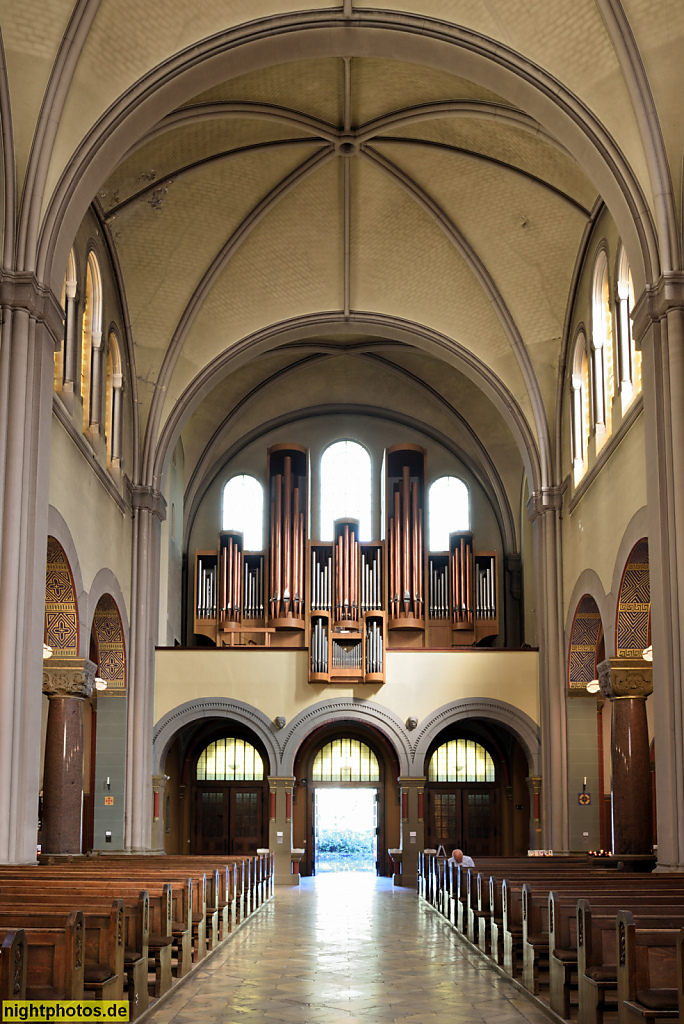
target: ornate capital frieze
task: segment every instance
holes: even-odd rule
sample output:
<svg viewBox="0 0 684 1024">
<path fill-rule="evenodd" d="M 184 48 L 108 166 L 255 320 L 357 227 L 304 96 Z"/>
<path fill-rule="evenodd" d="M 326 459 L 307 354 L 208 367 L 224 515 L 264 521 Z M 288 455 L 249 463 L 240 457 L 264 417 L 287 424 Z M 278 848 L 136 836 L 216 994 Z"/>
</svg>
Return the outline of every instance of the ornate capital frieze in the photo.
<svg viewBox="0 0 684 1024">
<path fill-rule="evenodd" d="M 653 692 L 652 664 L 639 658 L 615 657 L 601 662 L 598 666 L 598 675 L 601 692 L 610 700 L 622 698 L 645 698 Z"/>
<path fill-rule="evenodd" d="M 74 657 L 53 657 L 43 667 L 43 693 L 50 697 L 68 697 L 87 698 L 92 694 L 96 669 L 96 664 L 88 659 Z"/>
<path fill-rule="evenodd" d="M 267 780 L 270 792 L 276 792 L 276 790 L 281 789 L 291 792 L 295 783 L 295 777 L 293 776 L 280 777 L 268 776 Z"/>
<path fill-rule="evenodd" d="M 411 776 L 412 777 L 400 776 L 398 779 L 399 784 L 403 790 L 414 789 L 422 791 L 427 781 L 427 777 L 423 776 L 419 777 Z"/>
<path fill-rule="evenodd" d="M 60 343 L 64 333 L 63 313 L 60 303 L 51 290 L 40 283 L 33 273 L 18 273 L 7 270 L 0 270 L 0 304 L 6 308 L 26 311 L 33 319 L 45 325 L 56 344 Z"/>
<path fill-rule="evenodd" d="M 162 793 L 170 777 L 164 774 L 159 775 L 152 775 L 152 785 L 154 793 Z"/>
<path fill-rule="evenodd" d="M 656 283 L 645 290 L 635 304 L 632 314 L 633 324 L 633 336 L 639 348 L 643 339 L 652 323 L 662 320 L 670 311 L 675 309 L 684 310 L 684 273 L 678 272 L 662 275 Z"/>
<path fill-rule="evenodd" d="M 134 485 L 131 489 L 131 501 L 132 507 L 136 510 L 146 511 L 156 515 L 163 522 L 166 518 L 166 502 L 162 494 L 150 486 Z"/>
</svg>

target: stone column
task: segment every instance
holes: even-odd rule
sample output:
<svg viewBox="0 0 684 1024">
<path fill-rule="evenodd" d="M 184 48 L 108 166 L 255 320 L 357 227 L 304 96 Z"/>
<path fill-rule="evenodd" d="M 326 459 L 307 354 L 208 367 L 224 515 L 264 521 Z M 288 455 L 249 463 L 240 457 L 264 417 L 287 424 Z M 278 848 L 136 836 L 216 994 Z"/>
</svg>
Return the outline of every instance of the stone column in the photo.
<svg viewBox="0 0 684 1024">
<path fill-rule="evenodd" d="M 170 777 L 164 774 L 152 776 L 153 806 L 152 834 L 151 847 L 154 852 L 161 853 L 165 853 L 164 842 L 165 814 L 165 788 Z"/>
<path fill-rule="evenodd" d="M 294 873 L 292 867 L 292 803 L 295 780 L 294 776 L 280 777 L 268 776 L 267 780 L 269 785 L 269 849 L 274 852 L 274 880 L 276 885 L 299 885 L 299 872 Z"/>
<path fill-rule="evenodd" d="M 527 781 L 530 797 L 530 841 L 529 850 L 535 850 L 542 849 L 541 803 L 542 781 L 541 776 L 528 776 Z"/>
<path fill-rule="evenodd" d="M 652 789 L 647 721 L 645 704 L 647 696 L 653 691 L 651 664 L 637 658 L 618 657 L 605 660 L 598 667 L 601 692 L 612 702 L 612 737 L 611 741 L 613 854 L 617 856 L 651 854 L 653 845 L 652 824 Z"/>
<path fill-rule="evenodd" d="M 84 700 L 92 694 L 96 665 L 87 659 L 70 656 L 63 657 L 53 656 L 43 669 L 43 691 L 49 699 L 44 768 L 42 850 L 43 854 L 80 854 L 82 829 Z"/>
<path fill-rule="evenodd" d="M 133 567 L 130 659 L 127 736 L 126 797 L 126 824 L 125 847 L 128 852 L 146 852 L 151 848 L 152 796 L 150 781 L 152 774 L 152 733 L 154 722 L 154 685 L 155 651 L 158 635 L 158 611 L 160 576 L 160 525 L 165 516 L 165 503 L 161 494 L 149 487 L 134 487 L 132 493 L 133 517 Z"/>
<path fill-rule="evenodd" d="M 520 553 L 510 553 L 505 555 L 504 562 L 504 596 L 505 626 L 505 641 L 507 647 L 519 648 L 524 638 L 524 627 L 522 593 L 522 559 Z"/>
<path fill-rule="evenodd" d="M 684 545 L 680 542 L 684 532 L 684 407 L 681 400 L 684 386 L 684 274 L 672 273 L 664 276 L 641 296 L 634 310 L 634 336 L 642 351 L 645 445 L 649 456 L 645 462 L 648 499 L 648 522 L 654 686 L 653 696 L 656 762 L 656 793 L 658 828 L 658 867 L 665 870 L 684 870 L 684 695 L 681 682 L 684 677 Z"/>
<path fill-rule="evenodd" d="M 398 777 L 400 787 L 402 812 L 401 831 L 401 886 L 415 888 L 417 883 L 418 853 L 424 849 L 425 843 L 424 810 L 424 791 L 426 777 Z"/>
<path fill-rule="evenodd" d="M 560 588 L 562 579 L 560 517 L 562 496 L 559 488 L 545 488 L 534 493 L 527 506 L 533 529 L 536 600 L 537 641 L 539 648 L 539 678 L 543 788 L 541 798 L 542 846 L 557 852 L 567 852 L 569 848 L 569 829 L 567 767 L 567 736 L 563 620 Z"/>
<path fill-rule="evenodd" d="M 54 354 L 63 330 L 61 309 L 55 297 L 30 274 L 14 274 L 0 270 L 1 337 L 0 342 L 0 779 L 0 863 L 35 863 L 40 762 L 42 650 L 44 619 L 46 545 L 49 490 L 49 462 L 54 376 Z"/>
</svg>

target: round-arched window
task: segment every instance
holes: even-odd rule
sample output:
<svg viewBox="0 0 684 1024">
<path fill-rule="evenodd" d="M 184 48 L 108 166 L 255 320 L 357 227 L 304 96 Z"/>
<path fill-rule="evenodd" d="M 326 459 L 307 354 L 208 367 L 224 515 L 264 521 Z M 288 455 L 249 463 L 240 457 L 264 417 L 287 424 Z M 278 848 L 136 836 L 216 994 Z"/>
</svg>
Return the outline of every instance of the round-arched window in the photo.
<svg viewBox="0 0 684 1024">
<path fill-rule="evenodd" d="M 377 757 L 367 745 L 358 740 L 350 738 L 340 738 L 327 743 L 317 754 L 312 768 L 312 781 L 331 782 L 374 782 L 380 779 L 379 766 Z"/>
<path fill-rule="evenodd" d="M 263 547 L 263 487 L 254 476 L 243 474 L 231 478 L 226 484 L 223 491 L 222 530 L 233 530 L 243 533 L 244 551 L 261 551 Z"/>
<path fill-rule="evenodd" d="M 351 518 L 359 520 L 359 541 L 372 540 L 371 510 L 372 506 L 372 482 L 370 453 L 360 444 L 350 440 L 341 440 L 330 445 L 321 456 L 320 471 L 320 540 L 333 540 L 335 519 Z"/>
<path fill-rule="evenodd" d="M 429 489 L 429 551 L 434 552 L 449 551 L 449 534 L 453 532 L 466 531 L 470 529 L 469 494 L 466 484 L 459 478 L 452 476 L 443 476 L 434 481 Z"/>
<path fill-rule="evenodd" d="M 472 740 L 460 738 L 444 743 L 434 751 L 429 763 L 428 782 L 494 782 L 496 773 L 494 763 L 491 756 L 482 745 Z"/>
<path fill-rule="evenodd" d="M 213 741 L 202 752 L 197 762 L 196 777 L 198 781 L 248 781 L 263 780 L 264 774 L 263 762 L 261 756 L 254 746 L 244 739 L 229 737 Z"/>
</svg>

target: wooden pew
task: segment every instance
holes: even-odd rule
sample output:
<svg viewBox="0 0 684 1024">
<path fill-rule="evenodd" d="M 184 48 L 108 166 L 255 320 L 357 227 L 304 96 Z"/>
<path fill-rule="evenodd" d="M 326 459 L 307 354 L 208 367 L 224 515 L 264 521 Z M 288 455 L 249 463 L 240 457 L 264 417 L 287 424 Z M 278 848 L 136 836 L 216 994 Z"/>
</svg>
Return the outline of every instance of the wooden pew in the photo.
<svg viewBox="0 0 684 1024">
<path fill-rule="evenodd" d="M 26 998 L 27 958 L 27 938 L 23 929 L 9 929 L 0 932 L 0 1000 L 21 1000 Z"/>
<path fill-rule="evenodd" d="M 679 1019 L 679 997 L 677 971 L 677 946 L 684 921 L 681 916 L 662 919 L 658 927 L 652 927 L 652 923 L 644 927 L 637 925 L 631 911 L 618 912 L 616 926 L 618 1013 L 618 1024 L 629 1024 L 639 1017 L 645 1020 L 668 1019 Z"/>
<path fill-rule="evenodd" d="M 25 999 L 58 999 L 83 1000 L 85 923 L 82 911 L 72 911 L 67 917 L 64 913 L 30 912 L 22 914 L 24 932 L 27 946 Z M 17 929 L 16 921 L 8 921 L 0 913 L 0 930 L 6 933 Z"/>
</svg>

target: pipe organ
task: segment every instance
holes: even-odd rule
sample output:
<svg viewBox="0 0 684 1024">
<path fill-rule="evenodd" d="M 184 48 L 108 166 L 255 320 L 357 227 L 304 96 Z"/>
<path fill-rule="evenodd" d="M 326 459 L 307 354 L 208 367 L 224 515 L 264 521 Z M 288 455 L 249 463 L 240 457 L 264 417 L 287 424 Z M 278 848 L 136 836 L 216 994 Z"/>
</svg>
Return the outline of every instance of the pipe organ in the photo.
<svg viewBox="0 0 684 1024">
<path fill-rule="evenodd" d="M 277 445 L 268 450 L 268 547 L 264 552 L 244 552 L 241 533 L 221 531 L 216 549 L 195 551 L 194 594 L 194 630 L 222 647 L 236 643 L 267 644 L 272 633 L 278 646 L 308 647 L 309 682 L 322 684 L 351 683 L 384 684 L 387 648 L 462 647 L 490 641 L 499 633 L 498 560 L 497 551 L 475 551 L 473 534 L 467 530 L 450 534 L 448 551 L 426 552 L 425 535 L 426 455 L 422 448 L 409 444 L 386 449 L 384 469 L 384 538 L 378 541 L 360 540 L 357 520 L 337 519 L 332 541 L 307 540 L 307 510 L 309 506 L 308 450 L 295 445 Z"/>
</svg>

